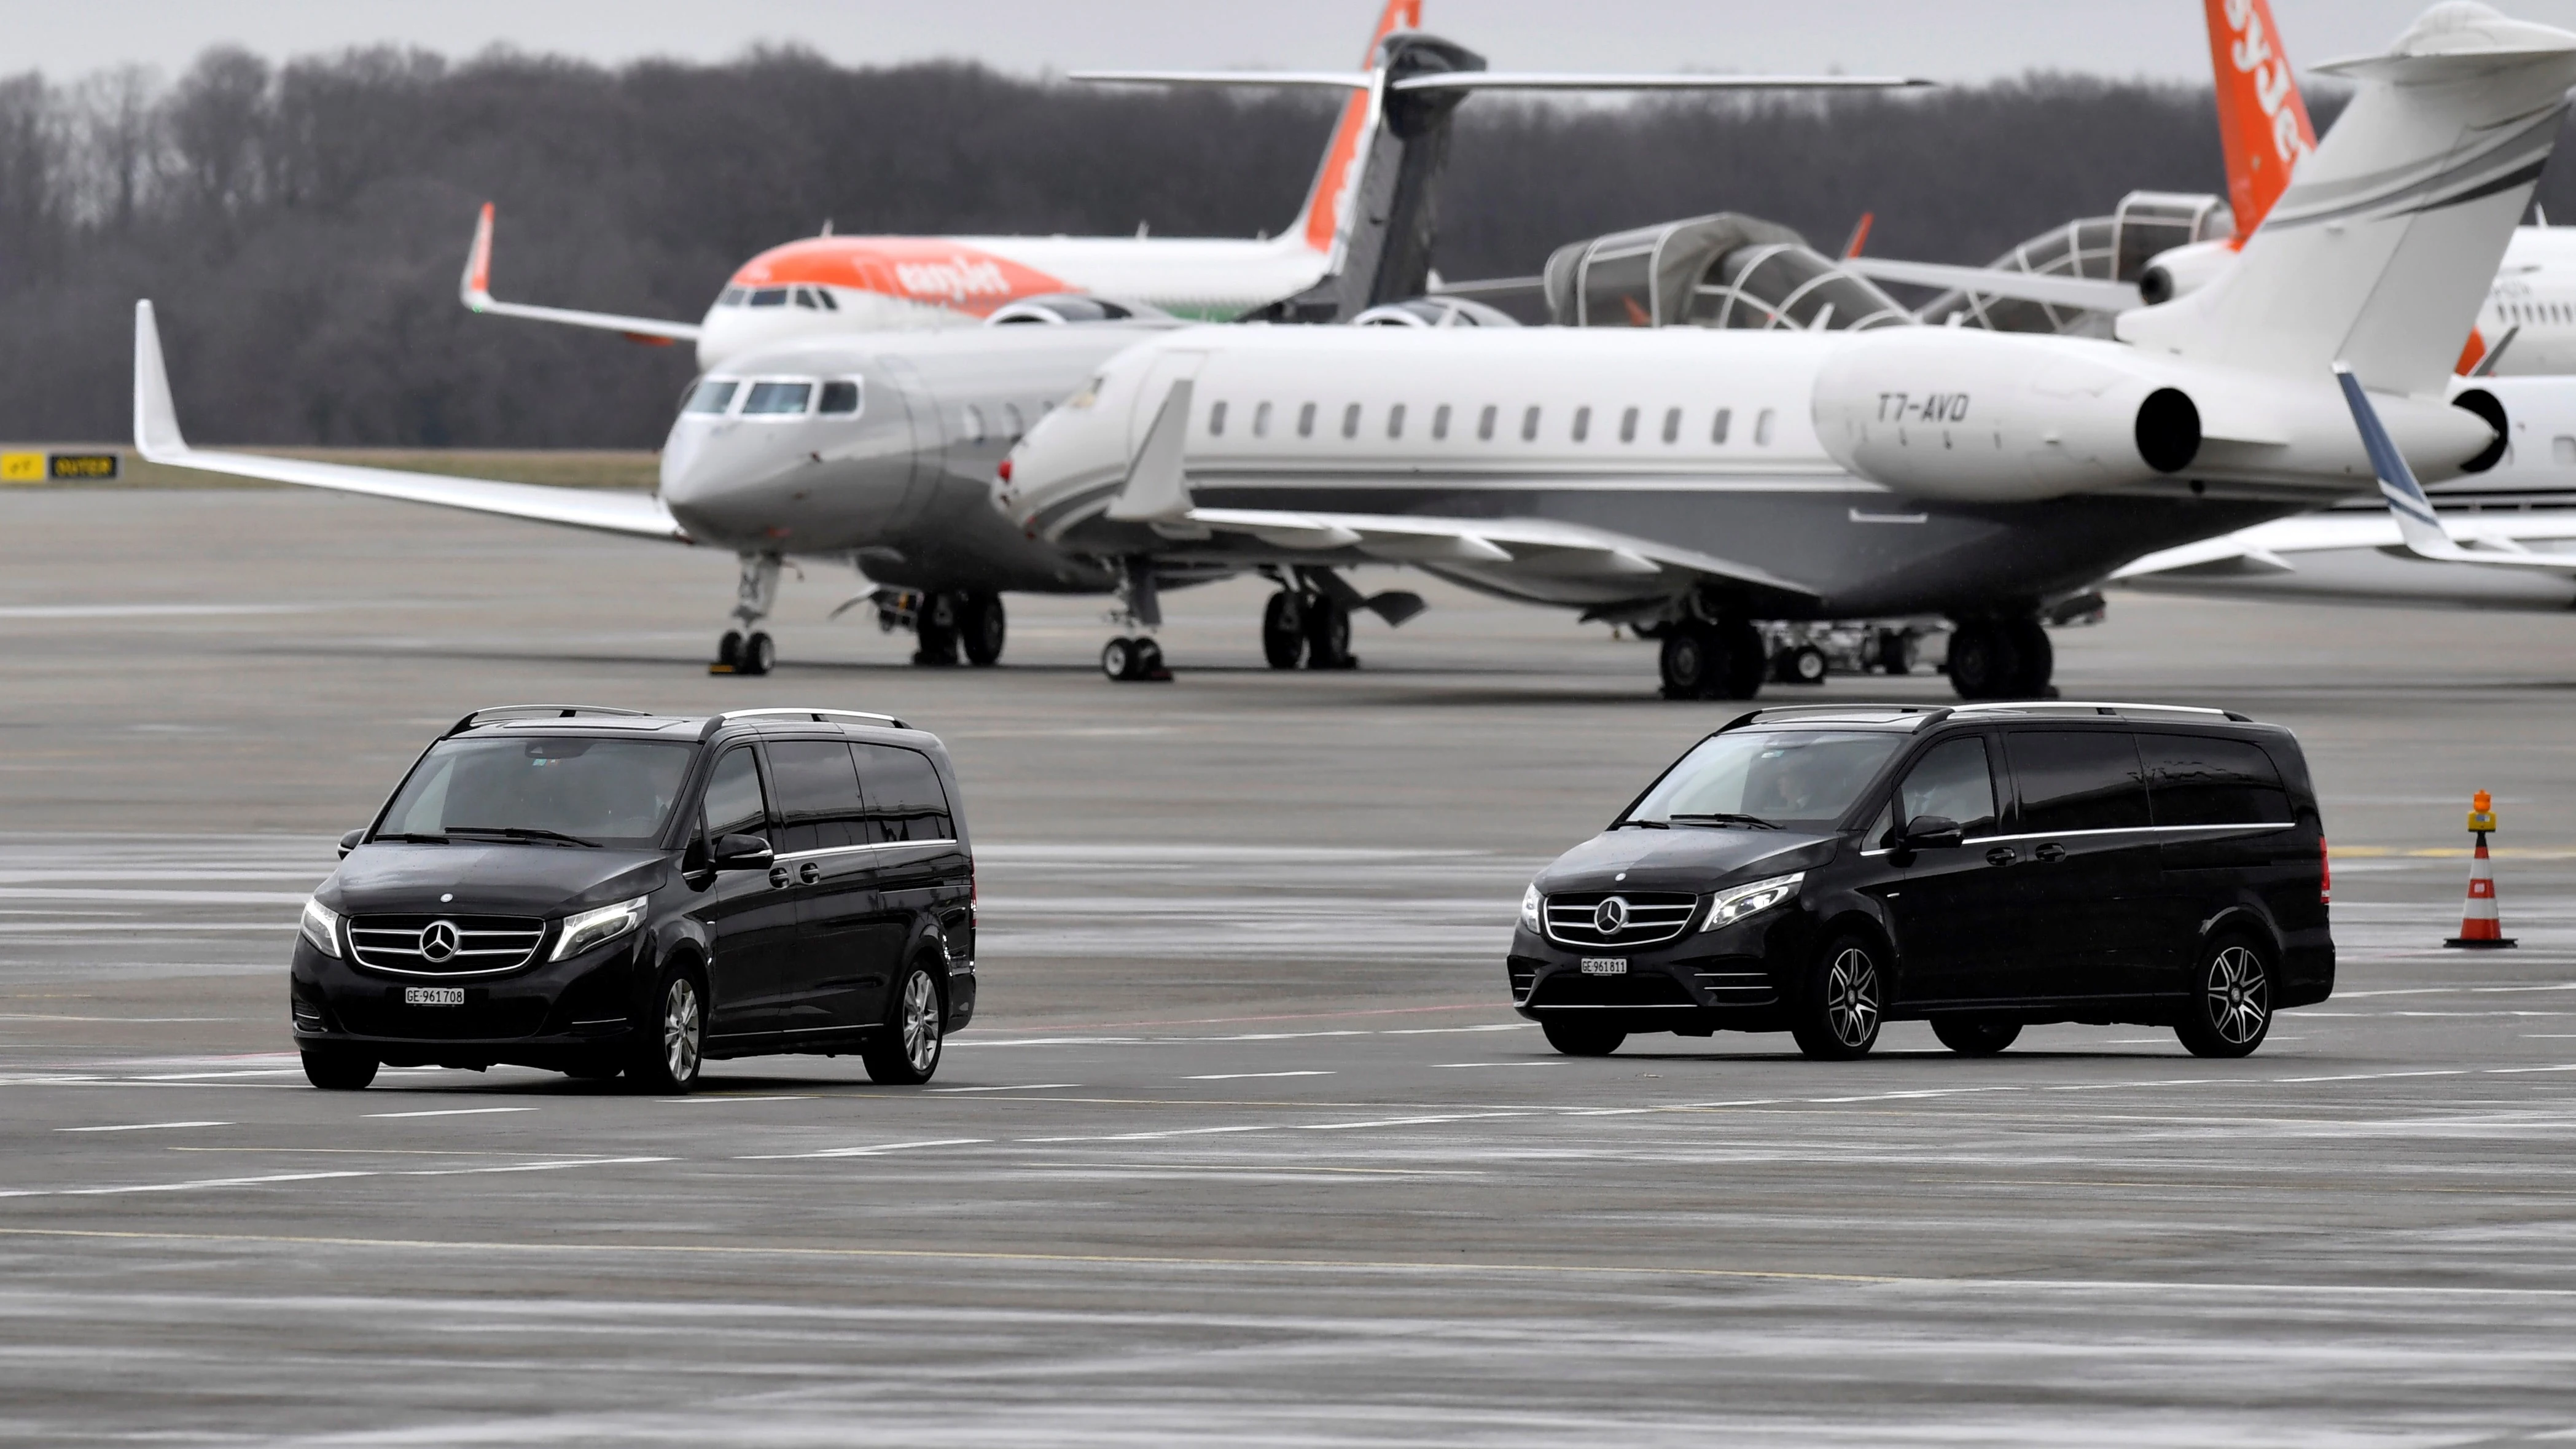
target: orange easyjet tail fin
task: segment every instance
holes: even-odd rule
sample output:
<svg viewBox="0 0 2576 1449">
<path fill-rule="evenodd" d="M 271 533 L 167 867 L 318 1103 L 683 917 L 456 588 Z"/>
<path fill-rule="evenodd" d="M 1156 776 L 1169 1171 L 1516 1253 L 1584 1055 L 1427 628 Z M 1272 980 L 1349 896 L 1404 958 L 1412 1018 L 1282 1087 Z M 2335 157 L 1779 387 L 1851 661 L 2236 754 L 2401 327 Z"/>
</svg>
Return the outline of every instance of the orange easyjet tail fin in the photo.
<svg viewBox="0 0 2576 1449">
<path fill-rule="evenodd" d="M 1330 253 L 1341 230 L 1345 204 L 1352 193 L 1353 169 L 1368 139 L 1375 112 L 1376 98 L 1364 90 L 1348 96 L 1314 183 L 1292 231 L 1315 251 Z M 1420 27 L 1422 0 L 1387 0 L 1361 61 L 1361 69 L 1374 68 L 1381 43 L 1395 31 Z"/>
<path fill-rule="evenodd" d="M 2318 143 L 2267 0 L 2204 0 L 2218 114 L 2238 246 L 2255 230 L 2288 185 L 2293 169 Z"/>
</svg>

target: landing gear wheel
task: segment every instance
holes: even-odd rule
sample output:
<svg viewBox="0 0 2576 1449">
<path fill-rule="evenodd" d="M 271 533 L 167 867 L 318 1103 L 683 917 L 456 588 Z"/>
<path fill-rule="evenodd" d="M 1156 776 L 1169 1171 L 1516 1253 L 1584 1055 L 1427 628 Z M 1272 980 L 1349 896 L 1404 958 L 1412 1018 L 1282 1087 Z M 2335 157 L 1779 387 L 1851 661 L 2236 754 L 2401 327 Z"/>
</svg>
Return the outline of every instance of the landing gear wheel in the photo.
<svg viewBox="0 0 2576 1449">
<path fill-rule="evenodd" d="M 625 1067 L 626 1077 L 637 1091 L 682 1095 L 691 1091 L 697 1081 L 702 1063 L 706 1014 L 702 990 L 696 978 L 685 971 L 668 971 L 661 979 L 652 1026 L 637 1043 Z"/>
<path fill-rule="evenodd" d="M 1359 662 L 1350 650 L 1350 618 L 1347 610 L 1330 598 L 1315 596 L 1305 601 L 1302 612 L 1307 649 L 1307 667 L 1316 670 L 1352 669 Z"/>
<path fill-rule="evenodd" d="M 304 1072 L 312 1086 L 324 1090 L 351 1091 L 364 1089 L 372 1082 L 379 1068 L 379 1062 L 372 1057 L 340 1049 L 324 1047 L 303 1049 L 300 1054 Z"/>
<path fill-rule="evenodd" d="M 1874 639 L 1873 660 L 1881 671 L 1892 676 L 1902 676 L 1910 673 L 1916 661 L 1915 641 L 1909 632 L 1902 630 L 1881 630 Z"/>
<path fill-rule="evenodd" d="M 1623 1042 L 1627 1033 L 1620 1029 L 1594 1024 L 1550 1018 L 1542 1023 L 1543 1034 L 1551 1046 L 1563 1055 L 1597 1057 L 1611 1055 Z"/>
<path fill-rule="evenodd" d="M 776 652 L 774 642 L 766 632 L 755 631 L 745 637 L 735 663 L 736 673 L 756 676 L 768 674 L 774 665 Z"/>
<path fill-rule="evenodd" d="M 1701 621 L 1685 619 L 1669 626 L 1662 638 L 1660 660 L 1663 696 L 1670 699 L 1693 700 L 1716 697 L 1726 670 L 1725 650 L 1714 629 Z"/>
<path fill-rule="evenodd" d="M 1884 990 L 1876 947 L 1863 937 L 1842 936 L 1831 943 L 1812 966 L 1792 1008 L 1792 1034 L 1804 1055 L 1820 1060 L 1852 1060 L 1868 1054 L 1879 1034 Z"/>
<path fill-rule="evenodd" d="M 2035 619 L 2018 619 L 2005 624 L 2003 630 L 2017 658 L 2014 692 L 2025 698 L 2039 699 L 2052 697 L 2051 686 L 2054 659 L 2052 642 L 2044 626 Z"/>
<path fill-rule="evenodd" d="M 1802 685 L 1823 685 L 1829 670 L 1828 659 L 1821 649 L 1811 644 L 1785 649 L 1773 659 L 1773 676 L 1781 682 Z"/>
<path fill-rule="evenodd" d="M 744 635 L 739 630 L 729 630 L 720 637 L 716 658 L 717 665 L 727 669 L 737 669 L 740 665 L 744 641 Z"/>
<path fill-rule="evenodd" d="M 913 663 L 926 666 L 948 666 L 957 663 L 959 639 L 959 616 L 958 597 L 950 593 L 931 593 L 923 596 L 916 613 L 916 631 L 917 647 Z"/>
<path fill-rule="evenodd" d="M 1726 642 L 1727 661 L 1724 671 L 1723 697 L 1735 699 L 1751 699 L 1759 693 L 1768 669 L 1768 658 L 1761 633 L 1750 624 L 1738 622 L 1720 627 Z"/>
<path fill-rule="evenodd" d="M 1003 652 L 1006 635 L 1006 610 L 1001 596 L 989 591 L 976 591 L 965 594 L 959 613 L 959 632 L 967 662 L 978 667 L 988 667 L 997 663 Z"/>
<path fill-rule="evenodd" d="M 864 1040 L 860 1056 L 873 1082 L 890 1085 L 918 1085 L 931 1079 L 940 1061 L 944 1042 L 944 1004 L 937 981 L 928 965 L 917 961 L 901 977 L 883 1028 Z"/>
<path fill-rule="evenodd" d="M 2252 1054 L 2266 1038 L 2271 1020 L 2268 965 L 2259 949 L 2239 936 L 2214 941 L 2204 954 L 2196 976 L 2197 987 L 2175 1031 L 2183 1046 L 2197 1057 L 2240 1058 Z"/>
<path fill-rule="evenodd" d="M 1299 597 L 1294 591 L 1283 589 L 1273 594 L 1265 604 L 1262 625 L 1262 641 L 1264 657 L 1270 668 L 1282 670 L 1296 669 L 1303 661 L 1307 645 L 1304 614 Z"/>
<path fill-rule="evenodd" d="M 1945 1047 L 1962 1056 L 1985 1056 L 1997 1054 L 2008 1048 L 2019 1035 L 2021 1024 L 2013 1021 L 1961 1016 L 1934 1016 L 1931 1023 L 1935 1036 Z"/>
<path fill-rule="evenodd" d="M 2021 676 L 2021 660 L 2010 636 L 1998 625 L 1980 621 L 1959 625 L 1950 639 L 1948 672 L 1955 692 L 1965 700 L 1986 700 L 2012 697 Z"/>
<path fill-rule="evenodd" d="M 1105 676 L 1113 681 L 1126 682 L 1139 678 L 1137 665 L 1140 658 L 1139 647 L 1142 641 L 1123 637 L 1111 639 L 1103 648 L 1100 658 L 1100 666 Z"/>
</svg>

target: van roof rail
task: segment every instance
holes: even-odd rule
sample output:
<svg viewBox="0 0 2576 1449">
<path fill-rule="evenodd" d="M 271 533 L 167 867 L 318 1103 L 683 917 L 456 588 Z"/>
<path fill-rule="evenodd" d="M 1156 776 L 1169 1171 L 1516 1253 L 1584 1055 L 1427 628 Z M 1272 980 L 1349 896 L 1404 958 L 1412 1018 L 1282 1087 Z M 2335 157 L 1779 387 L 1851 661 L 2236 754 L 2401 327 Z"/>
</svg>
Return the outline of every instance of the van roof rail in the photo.
<svg viewBox="0 0 2576 1449">
<path fill-rule="evenodd" d="M 2089 711 L 2097 714 L 2116 716 L 2128 711 L 2137 711 L 2219 717 L 2234 722 L 2255 723 L 2250 717 L 2235 711 L 2209 707 L 2127 702 L 2030 700 L 1963 704 L 1954 708 L 1959 713 L 1989 713 L 2011 711 Z"/>
<path fill-rule="evenodd" d="M 893 729 L 907 729 L 912 728 L 899 718 L 884 713 L 838 709 L 791 707 L 768 707 L 722 711 L 710 717 L 701 737 L 710 735 L 728 722 L 751 717 L 800 717 L 819 723 L 835 718 L 856 720 Z"/>
<path fill-rule="evenodd" d="M 446 735 L 456 734 L 498 717 L 514 715 L 552 715 L 569 718 L 584 715 L 597 715 L 627 717 L 650 717 L 650 712 L 616 707 L 570 704 L 518 704 L 488 707 L 469 712 L 446 731 Z"/>
<path fill-rule="evenodd" d="M 1952 706 L 1893 704 L 1860 701 L 1848 703 L 1787 705 L 1758 708 L 1737 717 L 1720 727 L 1719 733 L 1735 729 L 1767 717 L 1804 713 L 1823 713 L 1831 715 L 1844 715 L 1862 713 L 1881 713 L 1907 715 L 1945 716 L 1952 711 Z"/>
</svg>

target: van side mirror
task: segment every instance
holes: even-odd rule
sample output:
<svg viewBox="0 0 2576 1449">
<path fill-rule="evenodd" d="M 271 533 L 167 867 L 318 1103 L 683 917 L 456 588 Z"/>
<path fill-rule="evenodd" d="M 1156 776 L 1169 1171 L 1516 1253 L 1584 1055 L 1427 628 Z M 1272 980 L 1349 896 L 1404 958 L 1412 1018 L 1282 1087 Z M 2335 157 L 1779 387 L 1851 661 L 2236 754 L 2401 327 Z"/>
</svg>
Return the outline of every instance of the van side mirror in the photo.
<svg viewBox="0 0 2576 1449">
<path fill-rule="evenodd" d="M 1900 848 L 1910 851 L 1923 849 L 1956 848 L 1964 843 L 1963 827 L 1953 819 L 1931 815 L 1920 815 L 1907 822 L 1899 842 Z"/>
<path fill-rule="evenodd" d="M 364 827 L 346 832 L 340 837 L 337 843 L 338 856 L 345 859 L 366 837 L 367 831 Z"/>
<path fill-rule="evenodd" d="M 716 870 L 766 870 L 774 863 L 773 847 L 760 837 L 741 834 L 726 834 L 718 838 L 714 845 L 713 859 Z"/>
</svg>

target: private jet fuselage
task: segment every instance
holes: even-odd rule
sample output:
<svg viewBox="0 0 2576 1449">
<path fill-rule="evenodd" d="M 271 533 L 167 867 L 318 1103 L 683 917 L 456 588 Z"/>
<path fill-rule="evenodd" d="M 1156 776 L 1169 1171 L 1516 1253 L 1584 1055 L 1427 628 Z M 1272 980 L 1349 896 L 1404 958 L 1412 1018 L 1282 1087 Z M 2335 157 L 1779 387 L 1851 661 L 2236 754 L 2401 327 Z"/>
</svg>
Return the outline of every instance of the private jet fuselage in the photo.
<svg viewBox="0 0 2576 1449">
<path fill-rule="evenodd" d="M 1104 591 L 1112 579 L 1097 562 L 1031 536 L 992 506 L 997 465 L 1027 429 L 1116 353 L 1158 330 L 1149 324 L 1103 323 L 1066 326 L 1035 325 L 816 338 L 744 354 L 709 373 L 695 385 L 667 436 L 660 467 L 662 500 L 695 540 L 748 555 L 848 556 L 874 581 L 913 590 Z"/>
</svg>

